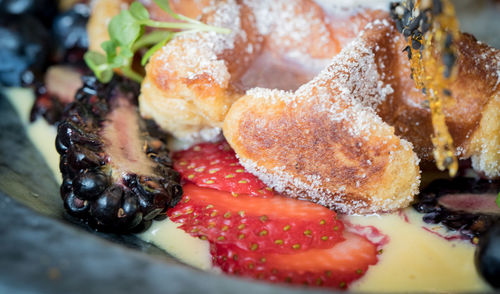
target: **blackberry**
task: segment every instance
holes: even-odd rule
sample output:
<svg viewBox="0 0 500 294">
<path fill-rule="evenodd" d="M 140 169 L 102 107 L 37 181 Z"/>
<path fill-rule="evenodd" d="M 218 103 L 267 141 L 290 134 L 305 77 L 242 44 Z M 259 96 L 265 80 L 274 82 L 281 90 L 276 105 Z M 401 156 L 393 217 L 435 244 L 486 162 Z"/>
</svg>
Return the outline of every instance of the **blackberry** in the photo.
<svg viewBox="0 0 500 294">
<path fill-rule="evenodd" d="M 153 219 L 164 218 L 167 209 L 178 202 L 182 193 L 179 174 L 173 169 L 165 139 L 166 135 L 160 131 L 154 122 L 140 119 L 137 108 L 138 84 L 116 76 L 108 85 L 101 84 L 94 77 L 84 76 L 84 85 L 77 93 L 75 101 L 70 104 L 64 113 L 64 118 L 58 126 L 58 133 L 56 139 L 56 147 L 60 155 L 60 169 L 63 176 L 63 181 L 60 190 L 64 205 L 68 213 L 87 222 L 96 229 L 123 233 L 147 228 Z"/>
<path fill-rule="evenodd" d="M 81 48 L 85 49 L 88 48 L 88 39 L 86 27 L 90 14 L 90 8 L 87 4 L 79 3 L 68 10 L 57 15 L 52 24 L 52 33 L 56 42 L 62 49 Z"/>
<path fill-rule="evenodd" d="M 23 70 L 21 77 L 21 82 L 23 86 L 29 86 L 35 90 L 36 100 L 32 108 L 30 119 L 33 121 L 41 115 L 50 124 L 56 124 L 61 118 L 62 113 L 67 104 L 73 101 L 76 90 L 82 86 L 81 81 L 81 76 L 90 72 L 83 61 L 83 57 L 88 47 L 88 38 L 86 30 L 86 26 L 90 13 L 90 8 L 88 4 L 82 3 L 77 3 L 67 10 L 54 15 L 47 25 L 50 29 L 50 34 L 51 42 L 50 51 L 44 67 L 36 67 L 31 65 Z"/>
<path fill-rule="evenodd" d="M 0 0 L 0 17 L 3 17 L 7 15 L 17 16 L 24 15 L 30 15 L 40 20 L 44 26 L 48 27 L 52 22 L 52 20 L 58 11 L 58 1 L 52 0 Z"/>
<path fill-rule="evenodd" d="M 433 181 L 424 189 L 421 192 L 413 206 L 418 212 L 422 213 L 424 222 L 435 224 L 440 223 L 450 230 L 457 231 L 474 243 L 492 226 L 495 221 L 500 220 L 500 209 L 495 202 L 496 196 L 500 188 L 500 181 L 484 180 L 486 179 L 462 178 L 458 177 L 453 179 L 441 179 Z"/>
<path fill-rule="evenodd" d="M 500 222 L 496 222 L 489 230 L 480 240 L 475 253 L 475 263 L 476 267 L 483 277 L 496 289 L 500 289 Z"/>
<path fill-rule="evenodd" d="M 20 86 L 25 77 L 23 77 L 28 69 L 38 73 L 43 71 L 47 66 L 50 53 L 50 35 L 47 29 L 41 23 L 38 19 L 30 15 L 0 15 L 0 44 L 0 85 L 11 86 Z"/>
<path fill-rule="evenodd" d="M 41 116 L 50 124 L 55 124 L 61 120 L 63 112 L 66 106 L 73 101 L 77 90 L 82 87 L 82 83 L 81 79 L 84 74 L 90 72 L 81 65 L 72 64 L 70 65 L 56 65 L 50 66 L 44 75 L 43 81 L 34 80 L 24 86 L 31 86 L 34 90 L 36 98 L 30 113 L 30 121 L 34 121 Z"/>
</svg>

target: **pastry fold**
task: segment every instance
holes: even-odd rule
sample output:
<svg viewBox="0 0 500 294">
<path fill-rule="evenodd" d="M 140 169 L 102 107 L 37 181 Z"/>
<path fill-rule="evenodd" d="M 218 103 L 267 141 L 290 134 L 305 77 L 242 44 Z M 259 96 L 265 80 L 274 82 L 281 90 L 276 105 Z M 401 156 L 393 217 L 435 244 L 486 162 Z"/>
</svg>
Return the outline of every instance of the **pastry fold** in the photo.
<svg viewBox="0 0 500 294">
<path fill-rule="evenodd" d="M 396 136 L 394 128 L 384 122 L 374 110 L 394 93 L 391 83 L 393 77 L 385 73 L 394 65 L 395 43 L 383 36 L 393 35 L 393 25 L 386 21 L 376 21 L 372 28 L 347 46 L 340 54 L 333 58 L 332 63 L 315 78 L 294 92 L 254 88 L 233 104 L 224 122 L 224 136 L 235 151 L 244 167 L 277 191 L 292 197 L 310 200 L 345 213 L 368 213 L 395 210 L 409 205 L 418 190 L 420 176 L 418 164 L 419 160 L 410 142 Z"/>
</svg>

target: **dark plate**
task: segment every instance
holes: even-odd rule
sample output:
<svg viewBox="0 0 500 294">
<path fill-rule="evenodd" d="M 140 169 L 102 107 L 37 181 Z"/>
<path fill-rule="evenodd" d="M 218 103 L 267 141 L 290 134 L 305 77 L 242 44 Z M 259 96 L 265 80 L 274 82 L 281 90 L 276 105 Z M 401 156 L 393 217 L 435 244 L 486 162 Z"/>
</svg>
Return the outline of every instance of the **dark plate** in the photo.
<svg viewBox="0 0 500 294">
<path fill-rule="evenodd" d="M 155 246 L 145 242 L 133 235 L 118 235 L 95 232 L 75 222 L 64 212 L 60 198 L 58 185 L 43 158 L 29 140 L 18 116 L 6 98 L 0 93 L 0 293 L 49 293 L 53 294 L 84 293 L 224 293 L 303 293 L 306 289 L 273 286 L 265 283 L 257 283 L 201 271 L 181 263 Z M 309 288 L 307 291 L 322 293 Z"/>
<path fill-rule="evenodd" d="M 181 263 L 158 248 L 131 235 L 119 235 L 98 233 L 78 224 L 64 213 L 58 190 L 58 186 L 43 158 L 28 139 L 22 125 L 13 108 L 2 94 L 0 88 L 0 293 L 49 293 L 53 294 L 84 293 L 247 293 L 327 293 L 322 291 L 297 287 L 291 288 L 259 283 L 201 271 Z M 482 40 L 500 49 L 500 29 L 499 6 L 489 1 L 459 1 L 455 2 L 463 31 L 472 32 Z"/>
</svg>

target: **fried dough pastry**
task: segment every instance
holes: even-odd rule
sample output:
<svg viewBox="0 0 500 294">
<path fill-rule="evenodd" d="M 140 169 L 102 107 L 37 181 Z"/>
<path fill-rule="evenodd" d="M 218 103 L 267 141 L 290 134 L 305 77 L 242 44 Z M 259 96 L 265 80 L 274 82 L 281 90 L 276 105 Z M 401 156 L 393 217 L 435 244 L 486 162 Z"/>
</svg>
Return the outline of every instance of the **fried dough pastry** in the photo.
<svg viewBox="0 0 500 294">
<path fill-rule="evenodd" d="M 212 25 L 231 29 L 231 34 L 225 35 L 208 32 L 181 36 L 174 39 L 152 57 L 146 69 L 146 75 L 140 99 L 141 114 L 146 117 L 155 119 L 160 126 L 181 140 L 211 139 L 216 138 L 220 131 L 225 115 L 233 103 L 244 94 L 245 90 L 254 87 L 255 83 L 266 84 L 270 79 L 277 80 L 276 75 L 284 74 L 295 88 L 309 80 L 322 68 L 328 64 L 330 58 L 339 52 L 346 43 L 355 37 L 362 27 L 382 13 L 376 12 L 355 15 L 342 18 L 343 22 L 328 19 L 321 7 L 311 0 L 290 0 L 268 1 L 264 0 L 244 1 L 219 1 L 213 6 L 205 8 L 202 21 Z M 280 58 L 283 64 L 287 64 L 286 70 L 268 74 L 262 73 Z M 269 55 L 269 60 L 263 61 L 259 57 Z M 292 70 L 290 64 L 294 64 L 297 70 Z M 255 67 L 260 62 L 261 66 Z"/>
<path fill-rule="evenodd" d="M 204 10 L 203 20 L 211 24 L 231 28 L 231 35 L 220 35 L 213 33 L 203 33 L 176 38 L 154 56 L 148 66 L 140 100 L 142 115 L 154 119 L 166 130 L 182 140 L 209 140 L 217 138 L 224 118 L 231 105 L 248 90 L 256 86 L 296 89 L 300 85 L 312 79 L 319 69 L 327 66 L 329 59 L 358 34 L 367 23 L 374 20 L 387 18 L 386 12 L 377 11 L 365 11 L 345 17 L 329 17 L 316 3 L 307 0 L 279 1 L 259 1 L 219 1 Z M 451 88 L 452 96 L 456 103 L 445 107 L 446 121 L 454 140 L 458 156 L 462 159 L 471 158 L 474 169 L 490 177 L 500 177 L 500 135 L 499 90 L 500 52 L 476 41 L 471 35 L 463 34 L 457 43 L 458 53 L 458 77 Z M 432 144 L 430 138 L 432 131 L 431 119 L 425 96 L 417 90 L 410 76 L 410 68 L 404 53 L 399 52 L 393 56 L 397 61 L 396 70 L 389 73 L 396 82 L 390 83 L 395 93 L 376 106 L 376 111 L 384 121 L 395 127 L 396 134 L 412 142 L 419 157 L 425 161 L 432 161 Z M 389 39 L 402 49 L 405 45 L 395 32 L 381 39 Z M 287 65 L 273 71 L 270 64 L 281 58 Z M 181 5 L 177 4 L 177 10 L 189 5 L 189 0 Z M 262 61 L 261 56 L 270 55 L 267 60 Z M 295 69 L 289 63 L 297 65 Z M 104 2 L 117 0 L 100 0 Z"/>
<path fill-rule="evenodd" d="M 310 200 L 346 213 L 367 213 L 394 210 L 408 205 L 418 191 L 419 181 L 419 161 L 409 142 L 396 136 L 393 128 L 384 122 L 373 110 L 394 92 L 391 86 L 392 76 L 387 74 L 387 69 L 395 67 L 394 54 L 400 50 L 386 35 L 393 35 L 393 26 L 386 21 L 379 21 L 373 28 L 344 48 L 340 54 L 333 58 L 332 63 L 315 78 L 294 92 L 258 88 L 248 91 L 246 95 L 233 104 L 224 122 L 224 135 L 237 154 L 243 166 L 277 191 L 292 197 Z"/>
<path fill-rule="evenodd" d="M 468 34 L 461 34 L 460 39 L 456 42 L 457 54 L 457 77 L 450 88 L 453 103 L 444 104 L 444 110 L 447 125 L 456 147 L 456 155 L 463 159 L 471 158 L 473 168 L 489 177 L 500 177 L 500 51 L 478 41 L 472 36 Z M 384 102 L 377 106 L 376 111 L 384 121 L 395 127 L 396 134 L 412 142 L 419 157 L 423 160 L 428 161 L 433 160 L 432 155 L 433 146 L 430 137 L 433 132 L 430 110 L 425 95 L 416 89 L 414 82 L 410 77 L 411 73 L 409 64 L 405 54 L 395 54 L 398 63 L 390 74 L 395 78 L 391 85 L 394 90 L 394 94 L 389 96 Z M 404 48 L 404 44 L 395 39 L 399 48 Z"/>
<path fill-rule="evenodd" d="M 147 67 L 140 98 L 140 108 L 142 116 L 155 119 L 161 127 L 180 139 L 190 141 L 218 139 L 222 127 L 226 138 L 247 168 L 276 190 L 294 197 L 311 200 L 344 212 L 363 213 L 394 210 L 408 205 L 417 191 L 419 180 L 418 157 L 426 161 L 432 160 L 431 119 L 425 96 L 417 90 L 412 79 L 408 60 L 402 50 L 406 45 L 384 11 L 367 11 L 342 17 L 330 17 L 312 0 L 271 1 L 261 0 L 224 0 L 194 11 L 200 13 L 202 22 L 232 30 L 228 35 L 206 32 L 178 36 L 153 56 Z M 500 176 L 500 52 L 463 33 L 458 41 L 457 79 L 450 88 L 455 104 L 445 106 L 446 121 L 461 159 L 471 158 L 474 168 L 490 177 Z M 101 0 L 102 3 L 121 2 L 116 0 Z M 185 1 L 177 9 L 182 12 Z M 316 76 L 318 69 L 325 67 L 323 71 Z M 299 90 L 291 92 L 276 89 Z"/>
</svg>

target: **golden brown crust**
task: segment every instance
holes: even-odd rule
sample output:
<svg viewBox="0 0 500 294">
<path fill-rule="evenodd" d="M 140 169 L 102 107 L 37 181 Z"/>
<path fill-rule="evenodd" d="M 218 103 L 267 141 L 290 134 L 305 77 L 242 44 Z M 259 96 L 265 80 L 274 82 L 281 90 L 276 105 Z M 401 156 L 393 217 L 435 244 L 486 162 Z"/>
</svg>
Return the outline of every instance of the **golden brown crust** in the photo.
<svg viewBox="0 0 500 294">
<path fill-rule="evenodd" d="M 203 15 L 202 20 L 210 24 L 231 28 L 232 33 L 226 37 L 210 33 L 204 33 L 176 38 L 153 56 L 148 66 L 140 100 L 141 113 L 146 117 L 154 118 L 163 128 L 182 139 L 213 139 L 221 126 L 228 141 L 236 151 L 244 166 L 277 190 L 294 197 L 311 200 L 344 212 L 366 213 L 393 210 L 409 205 L 418 188 L 419 178 L 418 159 L 406 139 L 412 143 L 418 155 L 425 159 L 430 159 L 432 128 L 429 109 L 425 105 L 425 97 L 415 88 L 406 56 L 401 51 L 405 44 L 389 20 L 380 20 L 370 24 L 356 42 L 348 46 L 323 73 L 293 93 L 263 89 L 253 89 L 240 99 L 244 92 L 236 85 L 258 55 L 267 50 L 279 55 L 295 50 L 309 58 L 331 57 L 371 19 L 386 16 L 380 12 L 350 17 L 358 26 L 339 30 L 334 21 L 314 23 L 310 43 L 271 26 L 268 33 L 258 29 L 256 10 L 249 5 L 228 0 L 218 2 Z M 500 53 L 464 34 L 458 43 L 458 78 L 451 89 L 457 103 L 446 108 L 447 123 L 461 157 L 472 158 L 474 168 L 492 176 L 500 176 L 500 94 L 499 85 Z M 283 16 L 283 24 L 300 23 L 297 18 L 309 13 L 324 21 L 323 11 L 309 0 L 293 0 L 297 4 L 289 16 Z M 288 1 L 260 3 L 276 3 L 286 9 Z M 233 11 L 222 17 L 217 14 L 228 9 Z"/>
<path fill-rule="evenodd" d="M 368 105 L 376 103 L 379 96 L 390 95 L 390 90 L 380 83 L 386 84 L 390 78 L 379 73 L 379 68 L 391 66 L 391 56 L 387 54 L 395 51 L 391 41 L 380 42 L 380 37 L 392 31 L 392 26 L 379 25 L 371 31 L 345 49 L 333 59 L 333 63 L 317 77 L 294 93 L 281 91 L 259 90 L 250 91 L 233 105 L 224 122 L 224 135 L 239 157 L 244 166 L 255 173 L 270 186 L 293 197 L 305 198 L 344 212 L 364 213 L 394 210 L 408 205 L 417 191 L 419 181 L 418 160 L 409 143 L 398 138 L 394 133 L 394 129 L 383 122 Z M 379 48 L 375 55 L 375 47 Z"/>
<path fill-rule="evenodd" d="M 499 114 L 499 110 L 493 110 L 491 105 L 495 97 L 500 91 L 499 81 L 500 63 L 500 51 L 478 42 L 471 35 L 462 34 L 460 39 L 456 44 L 458 49 L 457 66 L 458 70 L 457 78 L 450 88 L 454 102 L 445 106 L 446 122 L 454 141 L 458 156 L 464 159 L 472 157 L 483 162 L 493 160 L 487 169 L 485 164 L 476 164 L 475 169 L 482 172 L 491 177 L 500 176 L 500 145 L 496 144 L 499 135 L 493 132 L 485 132 L 485 128 L 494 129 L 500 128 L 500 123 L 492 119 L 482 120 L 483 114 L 490 108 L 490 117 L 495 113 Z M 405 54 L 396 54 L 397 63 L 388 74 L 394 76 L 394 80 L 391 84 L 394 90 L 394 94 L 376 109 L 384 121 L 395 127 L 396 134 L 412 142 L 419 157 L 425 161 L 433 160 L 432 155 L 433 147 L 429 136 L 433 133 L 430 110 L 425 102 L 426 98 L 421 92 L 416 89 L 410 77 L 410 68 Z M 405 44 L 401 40 L 395 44 L 398 48 L 403 48 Z M 490 146 L 489 148 L 483 148 L 479 145 Z"/>
<path fill-rule="evenodd" d="M 214 131 L 221 128 L 223 119 L 233 102 L 243 94 L 231 86 L 234 79 L 239 77 L 258 52 L 258 36 L 254 25 L 251 21 L 251 14 L 246 12 L 247 7 L 227 4 L 222 1 L 203 15 L 202 20 L 207 23 L 229 28 L 233 29 L 230 35 L 203 33 L 187 35 L 174 39 L 162 49 L 155 53 L 146 67 L 146 78 L 143 84 L 140 99 L 141 114 L 146 117 L 151 117 L 160 122 L 161 127 L 180 139 L 187 140 L 212 139 L 206 136 L 211 134 L 213 139 L 220 132 Z M 186 105 L 193 106 L 189 108 L 163 109 L 155 106 L 159 104 L 169 104 L 169 98 L 177 101 L 184 100 Z M 232 18 L 222 19 L 228 23 L 221 22 L 217 8 L 223 10 L 231 7 L 233 16 L 239 18 L 236 27 Z M 243 50 L 249 43 L 255 47 L 254 51 Z M 231 46 L 223 47 L 225 40 L 231 41 Z"/>
<path fill-rule="evenodd" d="M 470 138 L 468 153 L 470 154 L 473 168 L 476 170 L 484 172 L 487 177 L 500 177 L 500 96 L 500 90 L 493 95 L 493 97 L 484 108 L 478 128 L 476 130 Z"/>
<path fill-rule="evenodd" d="M 204 33 L 176 38 L 153 56 L 146 70 L 146 81 L 156 89 L 156 97 L 145 97 L 150 91 L 142 91 L 141 103 L 154 103 L 159 99 L 183 99 L 197 107 L 186 111 L 198 114 L 197 121 L 204 119 L 205 123 L 193 129 L 194 121 L 182 121 L 182 117 L 188 117 L 180 108 L 177 116 L 171 117 L 172 123 L 162 119 L 161 127 L 180 139 L 188 139 L 199 135 L 195 133 L 188 134 L 193 130 L 204 130 L 220 127 L 226 114 L 233 102 L 244 94 L 244 88 L 239 81 L 262 51 L 271 52 L 275 56 L 281 56 L 291 53 L 317 60 L 331 57 L 340 51 L 342 45 L 358 33 L 353 29 L 345 31 L 336 31 L 330 25 L 322 9 L 313 0 L 247 1 L 228 1 L 219 1 L 203 15 L 202 20 L 209 24 L 230 28 L 233 32 L 226 36 Z M 155 118 L 164 116 L 163 111 L 151 105 L 145 105 L 149 110 L 142 111 L 143 115 Z M 357 28 L 382 13 L 378 12 L 367 16 L 357 15 L 351 18 L 358 23 Z M 229 7 L 234 11 L 228 13 Z"/>
</svg>

